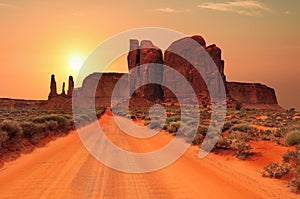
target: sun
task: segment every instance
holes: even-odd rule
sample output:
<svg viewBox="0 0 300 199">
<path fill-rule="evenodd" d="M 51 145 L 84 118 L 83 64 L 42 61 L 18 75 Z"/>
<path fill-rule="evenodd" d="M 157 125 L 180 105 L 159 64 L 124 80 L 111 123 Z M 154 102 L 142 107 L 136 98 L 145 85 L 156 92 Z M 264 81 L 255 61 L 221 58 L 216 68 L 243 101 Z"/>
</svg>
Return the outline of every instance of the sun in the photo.
<svg viewBox="0 0 300 199">
<path fill-rule="evenodd" d="M 72 70 L 77 71 L 81 68 L 82 64 L 82 61 L 80 57 L 72 57 L 70 60 L 70 66 Z"/>
</svg>

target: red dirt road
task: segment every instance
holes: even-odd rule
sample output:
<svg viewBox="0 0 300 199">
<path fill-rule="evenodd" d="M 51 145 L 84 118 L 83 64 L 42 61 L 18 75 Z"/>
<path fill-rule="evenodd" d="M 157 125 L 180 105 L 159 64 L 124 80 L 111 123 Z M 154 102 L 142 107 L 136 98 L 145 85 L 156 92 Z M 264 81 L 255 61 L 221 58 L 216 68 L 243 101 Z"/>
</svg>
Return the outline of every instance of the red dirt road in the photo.
<svg viewBox="0 0 300 199">
<path fill-rule="evenodd" d="M 117 171 L 109 168 L 100 163 L 91 156 L 86 150 L 82 144 L 77 134 L 73 132 L 69 136 L 62 138 L 50 143 L 45 147 L 36 150 L 30 154 L 24 155 L 15 161 L 6 164 L 0 171 L 0 198 L 10 198 L 14 199 L 23 198 L 37 199 L 48 198 L 54 199 L 59 198 L 97 198 L 101 199 L 134 198 L 150 199 L 187 198 L 262 198 L 296 198 L 282 183 L 282 182 L 261 177 L 260 171 L 256 171 L 250 170 L 246 163 L 234 159 L 229 161 L 212 153 L 204 159 L 197 158 L 198 148 L 192 147 L 179 159 L 169 166 L 161 170 L 149 173 L 141 174 L 130 174 Z M 173 137 L 163 132 L 150 139 L 132 139 L 117 128 L 113 119 L 110 115 L 106 114 L 101 117 L 100 123 L 103 129 L 111 140 L 121 147 L 131 151 L 150 151 L 158 148 L 170 141 Z M 117 141 L 122 139 L 122 143 Z"/>
</svg>

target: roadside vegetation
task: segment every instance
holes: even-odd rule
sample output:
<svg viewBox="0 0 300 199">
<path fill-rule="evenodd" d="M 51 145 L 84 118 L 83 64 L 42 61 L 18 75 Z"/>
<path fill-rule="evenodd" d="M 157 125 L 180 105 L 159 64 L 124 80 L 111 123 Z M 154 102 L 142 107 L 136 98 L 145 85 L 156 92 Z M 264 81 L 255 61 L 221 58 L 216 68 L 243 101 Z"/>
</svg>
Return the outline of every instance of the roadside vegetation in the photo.
<svg viewBox="0 0 300 199">
<path fill-rule="evenodd" d="M 273 142 L 283 147 L 296 147 L 296 149 L 283 154 L 283 158 L 282 162 L 273 162 L 266 166 L 262 172 L 263 177 L 280 178 L 287 176 L 289 186 L 293 192 L 300 193 L 300 114 L 293 109 L 280 112 L 278 111 L 239 110 L 227 110 L 226 118 L 223 126 L 220 130 L 213 125 L 208 136 L 208 129 L 210 122 L 215 123 L 211 119 L 211 111 L 208 107 L 200 110 L 200 119 L 198 128 L 195 130 L 197 121 L 190 117 L 180 117 L 181 112 L 179 107 L 166 107 L 166 111 L 167 117 L 164 125 L 162 129 L 175 136 L 183 137 L 188 142 L 201 147 L 203 140 L 207 137 L 209 141 L 218 138 L 217 142 L 212 152 L 218 153 L 224 151 L 231 151 L 234 156 L 242 160 L 246 160 L 250 157 L 256 155 L 257 151 L 253 150 L 251 144 L 259 141 Z M 133 119 L 139 119 L 144 120 L 144 125 L 152 129 L 161 129 L 161 127 L 154 122 L 159 118 L 150 118 L 147 108 L 135 108 L 126 113 L 121 108 L 114 113 Z M 190 107 L 190 112 L 197 110 L 196 108 Z M 196 136 L 192 135 L 196 130 Z"/>
<path fill-rule="evenodd" d="M 74 118 L 71 111 L 67 111 L 51 110 L 47 111 L 39 110 L 10 110 L 12 111 L 0 110 L 0 166 L 6 161 L 13 160 L 20 156 L 21 153 L 27 153 L 31 151 L 36 147 L 42 146 L 46 143 L 58 137 L 67 135 L 71 130 L 75 129 L 74 121 L 75 119 L 78 126 L 82 126 L 92 122 L 94 117 L 90 112 L 84 111 Z M 99 118 L 104 113 L 105 109 L 104 108 L 96 111 L 96 117 Z"/>
</svg>

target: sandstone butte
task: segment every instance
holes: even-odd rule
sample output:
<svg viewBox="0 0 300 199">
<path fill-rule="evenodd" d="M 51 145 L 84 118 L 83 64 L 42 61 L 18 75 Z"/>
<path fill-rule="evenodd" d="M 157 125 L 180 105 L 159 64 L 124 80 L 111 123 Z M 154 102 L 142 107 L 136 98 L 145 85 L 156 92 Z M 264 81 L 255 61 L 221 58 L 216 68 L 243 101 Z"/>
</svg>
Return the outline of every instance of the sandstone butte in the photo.
<svg viewBox="0 0 300 199">
<path fill-rule="evenodd" d="M 173 85 L 176 90 L 184 95 L 185 89 L 176 79 L 177 77 L 175 73 L 171 71 L 164 71 L 163 64 L 168 66 L 179 72 L 187 80 L 194 90 L 198 99 L 190 99 L 186 92 L 187 104 L 189 100 L 198 100 L 200 106 L 205 107 L 210 107 L 210 96 L 208 92 L 207 84 L 203 81 L 205 77 L 212 86 L 217 95 L 223 85 L 225 85 L 227 105 L 230 108 L 236 108 L 237 105 L 244 109 L 283 110 L 278 103 L 274 89 L 260 83 L 228 82 L 224 73 L 224 67 L 225 63 L 222 59 L 222 52 L 220 48 L 214 44 L 208 46 L 202 36 L 195 35 L 191 37 L 186 37 L 173 42 L 164 53 L 149 40 L 144 40 L 140 42 L 134 39 L 130 40 L 129 50 L 127 58 L 129 74 L 119 73 L 94 73 L 87 76 L 84 80 L 80 88 L 74 88 L 73 76 L 69 76 L 68 85 L 68 89 L 65 93 L 65 82 L 62 86 L 62 93 L 58 95 L 55 76 L 51 74 L 50 88 L 50 92 L 47 100 L 28 100 L 0 98 L 0 109 L 10 110 L 11 109 L 72 109 L 72 97 L 80 99 L 84 98 L 87 104 L 95 98 L 95 103 L 96 107 L 103 107 L 110 106 L 112 92 L 117 82 L 121 81 L 122 87 L 115 91 L 116 96 L 121 100 L 131 91 L 133 94 L 130 102 L 137 106 L 146 106 L 152 103 L 157 102 L 167 105 L 174 105 L 178 102 L 174 93 L 167 88 L 159 84 L 163 81 Z M 193 60 L 193 62 L 200 66 L 204 66 L 212 60 L 215 64 L 218 71 L 210 70 L 200 67 L 202 76 L 198 73 L 193 65 L 178 55 L 184 54 L 188 60 Z M 147 84 L 135 90 L 135 86 L 155 81 L 158 84 Z M 97 85 L 96 92 L 93 92 L 92 85 Z M 204 53 L 208 53 L 211 58 L 203 56 Z M 216 72 L 219 72 L 221 79 L 216 77 Z M 197 45 L 194 44 L 190 41 L 196 41 Z M 122 76 L 126 77 L 121 79 Z"/>
</svg>

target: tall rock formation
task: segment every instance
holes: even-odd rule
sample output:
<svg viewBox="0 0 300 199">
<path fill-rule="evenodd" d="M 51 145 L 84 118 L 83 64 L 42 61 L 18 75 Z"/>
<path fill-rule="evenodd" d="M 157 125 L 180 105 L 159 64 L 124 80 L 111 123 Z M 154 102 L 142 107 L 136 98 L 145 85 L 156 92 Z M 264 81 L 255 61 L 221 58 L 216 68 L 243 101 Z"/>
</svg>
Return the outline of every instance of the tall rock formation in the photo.
<svg viewBox="0 0 300 199">
<path fill-rule="evenodd" d="M 224 62 L 221 58 L 221 50 L 215 45 L 213 45 L 206 47 L 206 43 L 202 36 L 193 36 L 191 37 L 186 37 L 178 40 L 174 42 L 169 46 L 164 55 L 164 64 L 174 69 L 183 75 L 187 81 L 189 81 L 197 96 L 199 101 L 203 101 L 203 98 L 208 98 L 208 90 L 207 85 L 212 88 L 212 92 L 216 95 L 221 92 L 222 86 L 225 82 L 224 67 Z M 189 93 L 185 93 L 186 90 L 178 80 L 176 73 L 170 70 L 164 72 L 164 81 L 173 85 L 171 86 L 177 90 L 175 91 L 187 97 L 190 97 Z M 164 95 L 165 99 L 171 99 L 175 97 L 172 92 L 168 89 L 164 88 Z M 213 65 L 212 59 L 217 67 L 209 67 Z M 218 77 L 218 71 L 222 77 L 220 80 Z M 206 99 L 205 101 L 210 101 Z M 199 74 L 198 69 L 200 72 Z"/>
<path fill-rule="evenodd" d="M 161 85 L 163 74 L 163 59 L 162 52 L 160 49 L 153 45 L 151 41 L 147 40 L 142 40 L 139 46 L 138 40 L 130 40 L 130 50 L 127 57 L 128 61 L 129 76 L 130 86 L 130 92 L 134 91 L 133 96 L 148 99 L 152 101 L 163 98 L 163 91 Z M 158 84 L 148 84 L 151 82 L 155 82 Z M 141 86 L 139 89 L 134 89 L 138 87 Z M 135 68 L 135 70 L 131 69 Z"/>
<path fill-rule="evenodd" d="M 57 91 L 57 87 L 55 79 L 55 75 L 53 74 L 51 75 L 50 88 L 50 92 L 48 96 L 48 99 L 50 99 L 54 97 L 57 97 L 58 96 Z"/>
<path fill-rule="evenodd" d="M 68 87 L 67 96 L 72 96 L 72 95 L 74 88 L 74 81 L 72 76 L 69 76 L 68 83 Z"/>
<path fill-rule="evenodd" d="M 262 84 L 258 83 L 251 83 L 231 82 L 227 82 L 227 87 L 228 95 L 232 97 L 232 98 L 240 103 L 244 108 L 257 109 L 265 109 L 282 110 L 282 109 L 278 104 L 276 96 L 275 91 L 274 89 Z"/>
<path fill-rule="evenodd" d="M 66 94 L 65 91 L 65 82 L 63 82 L 62 89 L 62 93 L 60 94 L 64 96 Z"/>
</svg>

